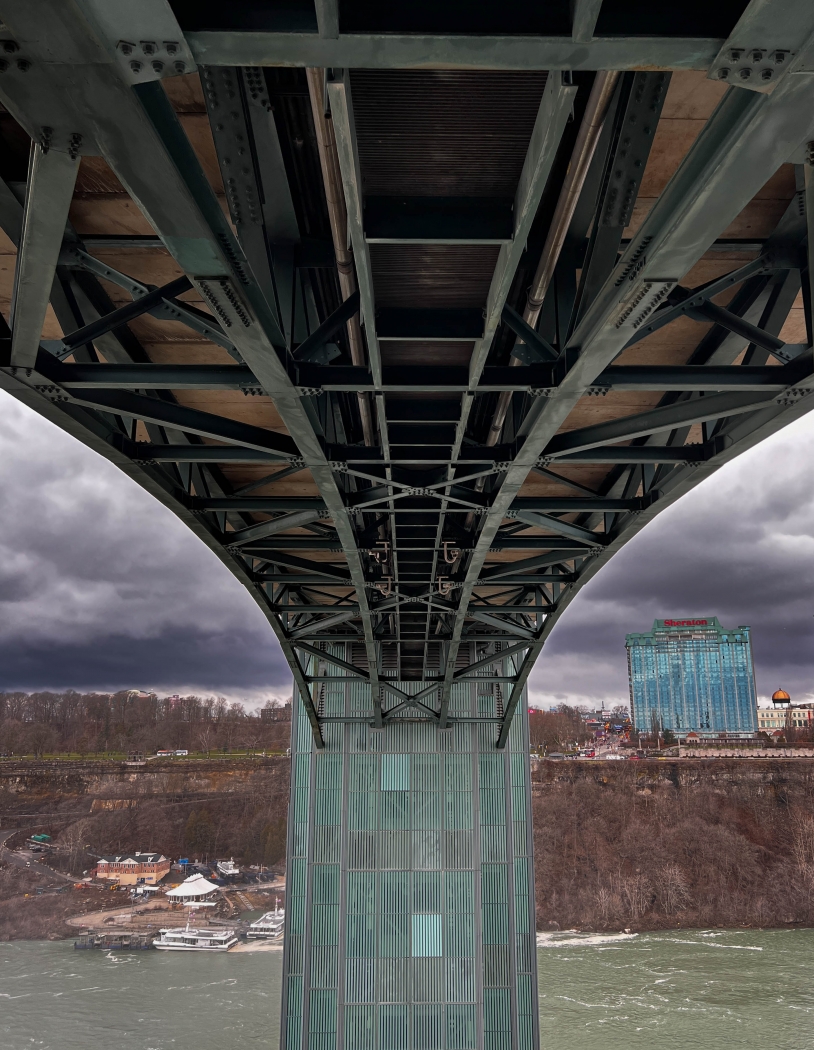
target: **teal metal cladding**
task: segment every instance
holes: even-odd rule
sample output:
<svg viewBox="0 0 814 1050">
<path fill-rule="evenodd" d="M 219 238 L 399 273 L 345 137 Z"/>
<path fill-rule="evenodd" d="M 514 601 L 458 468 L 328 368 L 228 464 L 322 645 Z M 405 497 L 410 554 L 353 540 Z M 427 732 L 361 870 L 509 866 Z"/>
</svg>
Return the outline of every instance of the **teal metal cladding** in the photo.
<svg viewBox="0 0 814 1050">
<path fill-rule="evenodd" d="M 318 752 L 298 698 L 293 728 L 282 1050 L 521 1050 L 537 1050 L 538 1038 L 532 854 L 528 820 L 530 793 L 525 702 L 514 720 L 505 752 L 495 750 L 495 724 L 456 723 L 446 733 L 425 722 L 398 721 L 377 732 L 364 724 L 325 723 L 325 749 Z M 350 676 L 345 683 L 331 683 L 332 714 L 372 714 L 371 689 Z M 491 697 L 479 693 L 479 683 L 455 685 L 450 709 L 453 717 L 489 716 Z"/>
</svg>

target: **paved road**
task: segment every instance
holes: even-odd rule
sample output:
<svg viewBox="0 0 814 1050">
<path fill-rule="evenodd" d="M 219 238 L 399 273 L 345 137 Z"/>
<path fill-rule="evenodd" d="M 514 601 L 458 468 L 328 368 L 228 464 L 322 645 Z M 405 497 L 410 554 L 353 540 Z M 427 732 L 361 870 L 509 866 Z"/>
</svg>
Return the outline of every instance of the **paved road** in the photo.
<svg viewBox="0 0 814 1050">
<path fill-rule="evenodd" d="M 40 875 L 54 877 L 60 880 L 72 883 L 75 881 L 73 877 L 62 874 L 39 862 L 21 856 L 16 852 L 5 847 L 5 841 L 22 829 L 12 829 L 0 832 L 0 858 L 17 867 L 26 868 L 32 872 Z"/>
</svg>

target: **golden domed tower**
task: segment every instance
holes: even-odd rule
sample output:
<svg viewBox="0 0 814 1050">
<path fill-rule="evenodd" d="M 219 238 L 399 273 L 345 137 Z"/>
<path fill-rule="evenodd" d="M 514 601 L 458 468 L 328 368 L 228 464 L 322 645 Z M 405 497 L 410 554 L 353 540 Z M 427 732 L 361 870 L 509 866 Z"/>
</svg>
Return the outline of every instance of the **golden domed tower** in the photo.
<svg viewBox="0 0 814 1050">
<path fill-rule="evenodd" d="M 779 689 L 773 693 L 771 700 L 775 708 L 782 707 L 786 707 L 785 727 L 787 741 L 788 735 L 792 727 L 792 707 L 790 695 L 784 689 Z"/>
</svg>

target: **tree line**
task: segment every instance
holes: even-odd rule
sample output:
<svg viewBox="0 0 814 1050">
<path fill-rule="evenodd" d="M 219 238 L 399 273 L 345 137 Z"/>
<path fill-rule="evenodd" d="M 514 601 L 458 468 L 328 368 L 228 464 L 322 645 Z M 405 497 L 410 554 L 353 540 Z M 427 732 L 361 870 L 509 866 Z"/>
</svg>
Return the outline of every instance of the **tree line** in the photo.
<svg viewBox="0 0 814 1050">
<path fill-rule="evenodd" d="M 560 751 L 589 742 L 593 737 L 593 733 L 587 728 L 581 709 L 565 704 L 561 704 L 549 710 L 531 708 L 529 712 L 529 733 L 530 745 L 533 750 Z"/>
<path fill-rule="evenodd" d="M 243 750 L 286 750 L 290 730 L 290 705 L 270 698 L 260 710 L 249 710 L 239 702 L 229 702 L 224 697 L 166 696 L 132 690 L 113 693 L 84 693 L 69 690 L 61 692 L 0 692 L 0 752 L 6 755 L 85 754 L 139 751 L 150 754 L 163 748 L 204 752 Z"/>
</svg>

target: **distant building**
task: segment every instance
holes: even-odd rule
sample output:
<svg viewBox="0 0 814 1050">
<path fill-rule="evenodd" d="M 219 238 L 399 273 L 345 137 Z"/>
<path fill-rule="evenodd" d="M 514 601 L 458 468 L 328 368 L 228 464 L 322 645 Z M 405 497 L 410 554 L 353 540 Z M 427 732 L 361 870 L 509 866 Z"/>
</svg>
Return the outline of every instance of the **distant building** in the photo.
<svg viewBox="0 0 814 1050">
<path fill-rule="evenodd" d="M 155 884 L 170 872 L 171 863 L 169 859 L 160 853 L 144 852 L 102 857 L 98 861 L 93 873 L 99 878 L 117 881 L 123 885 Z"/>
<path fill-rule="evenodd" d="M 757 731 L 757 699 L 749 626 L 728 630 L 723 628 L 716 617 L 656 620 L 651 632 L 626 635 L 633 724 L 640 730 L 648 731 L 655 716 L 661 727 L 678 734 L 693 731 L 701 735 L 721 734 L 749 737 Z"/>
<path fill-rule="evenodd" d="M 773 695 L 772 700 L 775 705 L 785 702 L 785 707 L 761 708 L 757 709 L 758 730 L 767 732 L 777 729 L 783 730 L 788 726 L 795 729 L 814 729 L 814 703 L 805 703 L 797 705 L 791 704 L 789 695 L 780 689 Z"/>
</svg>

